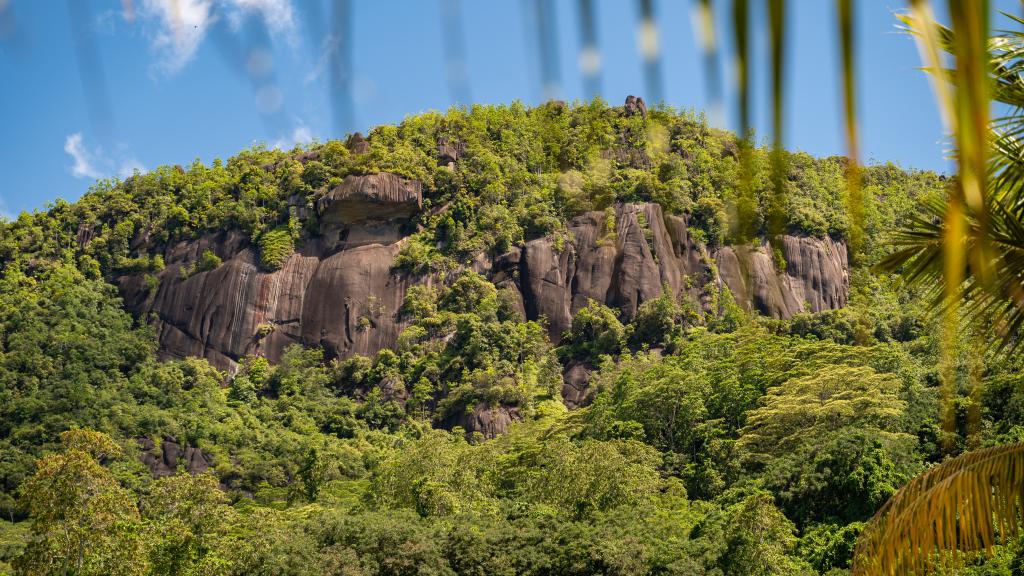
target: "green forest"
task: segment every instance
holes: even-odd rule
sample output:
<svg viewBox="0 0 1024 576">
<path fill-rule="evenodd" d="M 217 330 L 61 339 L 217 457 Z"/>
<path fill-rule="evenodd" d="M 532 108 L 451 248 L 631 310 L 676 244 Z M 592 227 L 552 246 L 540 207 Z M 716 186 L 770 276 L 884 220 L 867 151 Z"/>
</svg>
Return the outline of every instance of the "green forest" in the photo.
<svg viewBox="0 0 1024 576">
<path fill-rule="evenodd" d="M 633 115 L 598 99 L 590 102 L 468 107 L 421 114 L 367 134 L 283 151 L 256 146 L 224 161 L 161 167 L 125 178 L 99 181 L 80 199 L 0 222 L 0 574 L 149 575 L 779 575 L 848 574 L 860 530 L 902 485 L 949 456 L 1024 440 L 1024 381 L 1019 358 L 981 347 L 970 330 L 960 331 L 955 350 L 954 427 L 941 423 L 940 322 L 927 311 L 924 294 L 878 266 L 893 250 L 890 233 L 946 194 L 948 176 L 886 164 L 868 165 L 857 173 L 864 204 L 861 241 L 850 245 L 850 303 L 841 309 L 774 319 L 744 309 L 720 286 L 711 306 L 669 294 L 643 303 L 632 320 L 596 300 L 580 310 L 561 338 L 549 337 L 544 318 L 525 320 L 474 262 L 538 238 L 572 241 L 567 222 L 587 211 L 613 212 L 622 203 L 649 202 L 689 219 L 692 236 L 705 247 L 772 242 L 781 234 L 849 241 L 847 159 L 784 152 L 784 195 L 772 182 L 773 151 L 709 126 L 701 114 L 660 105 Z M 233 374 L 198 358 L 161 360 L 151 323 L 126 311 L 115 284 L 123 274 L 144 274 L 156 291 L 164 246 L 225 231 L 238 231 L 257 249 L 262 269 L 278 269 L 317 235 L 316 202 L 348 176 L 384 172 L 422 183 L 423 204 L 394 263 L 395 271 L 437 279 L 409 290 L 401 310 L 407 323 L 393 350 L 333 359 L 316 347 L 290 346 L 277 364 L 257 356 L 242 358 Z M 208 471 L 154 477 L 142 457 L 171 438 L 210 457 Z M 990 553 L 968 556 L 959 575 L 1024 574 L 1024 539 L 1004 538 Z M 471 405 L 514 406 L 521 420 L 492 440 L 453 424 Z M 562 401 L 562 370 L 570 360 L 593 364 L 591 404 L 570 411 Z M 209 250 L 180 274 L 197 274 L 223 265 Z M 459 147 L 457 162 L 438 162 L 439 141 Z M 740 157 L 749 152 L 750 182 Z"/>
</svg>

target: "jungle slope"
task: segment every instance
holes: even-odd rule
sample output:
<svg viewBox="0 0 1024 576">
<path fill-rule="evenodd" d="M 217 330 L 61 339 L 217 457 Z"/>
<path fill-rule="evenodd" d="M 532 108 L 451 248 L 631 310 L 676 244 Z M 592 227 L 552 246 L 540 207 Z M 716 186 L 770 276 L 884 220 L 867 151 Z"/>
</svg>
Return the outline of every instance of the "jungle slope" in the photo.
<svg viewBox="0 0 1024 576">
<path fill-rule="evenodd" d="M 935 334 L 910 295 L 868 268 L 886 253 L 885 232 L 945 186 L 942 176 L 881 165 L 865 169 L 865 239 L 862 252 L 848 255 L 844 160 L 787 153 L 787 195 L 770 192 L 766 151 L 755 149 L 751 199 L 738 194 L 738 144 L 732 135 L 709 128 L 699 116 L 631 100 L 621 108 L 595 103 L 489 107 L 425 114 L 358 136 L 285 152 L 254 147 L 224 162 L 167 167 L 94 186 L 86 196 L 0 225 L 0 510 L 9 521 L 0 533 L 0 560 L 27 574 L 59 572 L 69 564 L 81 574 L 758 574 L 843 573 L 862 524 L 904 480 L 940 458 Z M 972 358 L 965 344 L 961 372 L 984 379 L 982 443 L 1019 438 L 1024 395 L 1015 361 Z M 1002 548 L 985 573 L 1011 573 L 1019 545 Z M 72 564 L 83 546 L 95 562 L 84 567 Z M 72 428 L 96 429 L 113 439 L 81 433 L 61 434 Z"/>
</svg>

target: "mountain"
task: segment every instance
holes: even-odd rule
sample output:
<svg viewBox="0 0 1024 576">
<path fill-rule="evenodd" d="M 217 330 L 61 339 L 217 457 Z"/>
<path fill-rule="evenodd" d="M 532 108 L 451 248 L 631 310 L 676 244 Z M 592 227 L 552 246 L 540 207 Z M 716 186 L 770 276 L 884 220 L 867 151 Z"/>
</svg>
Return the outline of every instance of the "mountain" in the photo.
<svg viewBox="0 0 1024 576">
<path fill-rule="evenodd" d="M 862 167 L 863 220 L 847 217 L 847 159 L 784 151 L 776 179 L 770 151 L 707 125 L 701 115 L 629 98 L 622 107 L 594 102 L 470 107 L 420 114 L 370 132 L 284 151 L 255 146 L 228 158 L 99 181 L 75 203 L 61 201 L 0 224 L 0 570 L 21 574 L 786 574 L 844 574 L 863 523 L 906 481 L 956 448 L 1017 439 L 1024 424 L 1024 385 L 1018 359 L 974 355 L 969 340 L 959 346 L 959 419 L 979 418 L 981 435 L 944 431 L 939 422 L 938 330 L 914 292 L 871 267 L 890 252 L 886 235 L 948 186 L 946 176 L 883 164 Z M 1011 566 L 1024 546 L 1008 542 L 986 567 Z"/>
</svg>

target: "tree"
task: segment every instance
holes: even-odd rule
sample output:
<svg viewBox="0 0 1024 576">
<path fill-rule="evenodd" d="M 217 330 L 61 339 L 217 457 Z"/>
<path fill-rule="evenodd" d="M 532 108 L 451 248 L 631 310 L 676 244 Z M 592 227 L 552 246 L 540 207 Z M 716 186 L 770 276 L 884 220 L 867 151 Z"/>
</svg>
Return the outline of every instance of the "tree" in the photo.
<svg viewBox="0 0 1024 576">
<path fill-rule="evenodd" d="M 663 289 L 663 294 L 657 298 L 643 303 L 638 308 L 636 317 L 630 326 L 627 338 L 630 348 L 634 350 L 645 348 L 666 347 L 670 345 L 674 339 L 682 334 L 682 310 L 677 302 L 671 289 Z"/>
<path fill-rule="evenodd" d="M 617 365 L 606 363 L 592 381 L 599 391 L 593 404 L 583 418 L 586 423 L 584 434 L 603 439 L 640 439 L 666 453 L 664 467 L 681 475 L 688 490 L 700 497 L 715 493 L 723 487 L 725 473 L 721 470 L 722 442 L 726 435 L 720 423 L 710 416 L 706 403 L 712 393 L 712 380 L 699 362 L 683 362 L 674 357 L 662 358 L 653 353 L 624 356 Z"/>
<path fill-rule="evenodd" d="M 27 575 L 72 574 L 77 576 L 140 575 L 146 572 L 148 565 L 143 549 L 142 526 L 132 495 L 122 487 L 100 461 L 120 456 L 120 448 L 106 435 L 86 430 L 72 430 L 61 434 L 62 452 L 42 458 L 37 463 L 37 472 L 22 487 L 23 504 L 30 514 L 32 539 L 21 556 L 14 561 L 17 573 Z"/>
<path fill-rule="evenodd" d="M 149 523 L 149 556 L 153 576 L 199 575 L 208 573 L 202 568 L 215 565 L 224 560 L 218 558 L 215 551 L 218 542 L 236 520 L 234 512 L 227 504 L 227 498 L 213 475 L 182 473 L 156 480 L 140 504 L 143 516 Z"/>
<path fill-rule="evenodd" d="M 760 406 L 749 412 L 746 425 L 741 431 L 738 446 L 747 456 L 752 465 L 764 465 L 773 458 L 792 452 L 810 438 L 825 437 L 838 430 L 846 428 L 870 431 L 883 442 L 892 443 L 908 440 L 909 436 L 898 429 L 905 404 L 898 396 L 900 381 L 889 374 L 880 374 L 866 366 L 826 365 L 808 375 L 787 380 L 780 385 L 769 389 Z"/>
<path fill-rule="evenodd" d="M 728 576 L 762 576 L 810 574 L 809 567 L 793 555 L 797 542 L 795 526 L 774 506 L 772 495 L 762 490 L 747 495 L 724 510 L 723 514 L 726 528 L 726 551 L 720 562 L 721 569 Z"/>
<path fill-rule="evenodd" d="M 895 444 L 869 430 L 851 426 L 820 436 L 810 434 L 800 446 L 769 461 L 761 477 L 765 488 L 773 493 L 780 508 L 802 528 L 811 522 L 829 521 L 844 524 L 869 519 L 885 502 L 918 468 L 914 463 L 914 445 L 909 439 Z"/>
<path fill-rule="evenodd" d="M 326 479 L 327 467 L 320 450 L 315 446 L 310 446 L 307 450 L 303 458 L 298 471 L 299 480 L 301 481 L 303 496 L 307 502 L 315 502 L 318 496 L 322 486 Z"/>
<path fill-rule="evenodd" d="M 573 317 L 567 345 L 570 354 L 577 359 L 588 361 L 596 364 L 602 355 L 615 355 L 619 353 L 622 347 L 626 333 L 625 328 L 619 320 L 615 311 L 590 298 L 586 307 L 579 310 Z"/>
</svg>

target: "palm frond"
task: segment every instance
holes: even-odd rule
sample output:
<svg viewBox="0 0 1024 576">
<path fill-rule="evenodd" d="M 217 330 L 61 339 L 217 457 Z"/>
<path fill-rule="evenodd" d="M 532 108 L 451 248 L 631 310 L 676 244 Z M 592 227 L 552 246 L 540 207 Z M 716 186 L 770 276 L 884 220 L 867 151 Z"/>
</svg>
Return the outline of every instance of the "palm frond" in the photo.
<svg viewBox="0 0 1024 576">
<path fill-rule="evenodd" d="M 1024 324 L 1024 259 L 1021 255 L 1024 215 L 1024 30 L 1001 31 L 985 38 L 984 17 L 972 3 L 962 3 L 953 13 L 955 30 L 931 21 L 929 2 L 914 0 L 912 12 L 900 18 L 918 39 L 942 106 L 952 112 L 950 131 L 955 137 L 960 173 L 947 201 L 923 208 L 922 218 L 914 220 L 893 236 L 897 250 L 878 266 L 885 271 L 900 272 L 906 281 L 933 297 L 933 311 L 952 319 L 954 309 L 962 303 L 962 313 L 971 325 L 991 327 L 989 340 L 995 350 L 1014 351 L 1020 345 L 1019 330 Z M 944 51 L 957 56 L 955 68 L 944 67 L 939 56 Z M 1012 26 L 1024 25 L 1024 20 L 1012 15 L 1004 15 Z M 990 120 L 986 120 L 989 96 L 996 103 Z M 963 48 L 963 43 L 975 46 L 973 51 Z M 950 240 L 944 248 L 940 239 L 944 237 Z M 942 94 L 952 100 L 944 106 Z M 945 294 L 937 287 L 946 284 Z"/>
<path fill-rule="evenodd" d="M 773 140 L 771 162 L 773 191 L 768 214 L 768 231 L 771 239 L 784 232 L 785 214 L 786 176 L 787 172 L 783 133 L 785 44 L 786 5 L 785 0 L 768 0 L 771 53 L 771 71 Z M 843 0 L 848 2 L 853 0 Z"/>
<path fill-rule="evenodd" d="M 855 56 L 853 4 L 853 0 L 837 0 L 839 21 L 844 103 L 844 120 L 846 133 L 848 161 L 847 168 L 847 209 L 850 217 L 849 246 L 849 254 L 855 258 L 859 255 L 862 247 L 864 211 L 859 162 L 859 142 L 857 122 L 854 54 Z"/>
<path fill-rule="evenodd" d="M 866 526 L 858 542 L 852 573 L 858 576 L 890 576 L 908 574 L 926 574 L 936 567 L 954 565 L 960 558 L 960 554 L 988 550 L 1017 536 L 1021 527 L 1021 515 L 1024 511 L 1024 444 L 1011 444 L 971 452 L 942 464 L 913 479 L 892 497 Z"/>
<path fill-rule="evenodd" d="M 733 234 L 738 243 L 744 243 L 756 235 L 756 198 L 753 185 L 753 146 L 752 137 L 750 76 L 750 9 L 749 0 L 733 0 L 733 27 L 735 46 L 735 63 L 740 140 L 739 145 L 739 176 L 738 197 Z"/>
<path fill-rule="evenodd" d="M 882 272 L 899 272 L 906 283 L 919 289 L 930 302 L 934 313 L 941 317 L 951 312 L 950 301 L 960 303 L 959 312 L 971 326 L 991 327 L 990 344 L 992 351 L 1010 353 L 1017 351 L 1022 343 L 1019 330 L 1024 323 L 1024 221 L 1020 216 L 1020 207 L 1002 198 L 990 198 L 988 211 L 989 221 L 987 240 L 993 257 L 989 261 L 991 282 L 983 284 L 967 259 L 960 260 L 961 271 L 953 273 L 947 269 L 947 242 L 952 234 L 948 227 L 948 199 L 935 199 L 921 203 L 921 212 L 893 234 L 891 241 L 896 250 L 875 266 Z M 957 248 L 962 254 L 974 251 L 982 230 L 977 220 L 969 212 L 965 217 L 965 229 L 960 233 L 960 244 Z M 953 292 L 951 301 L 944 281 L 952 273 L 964 279 Z"/>
</svg>

